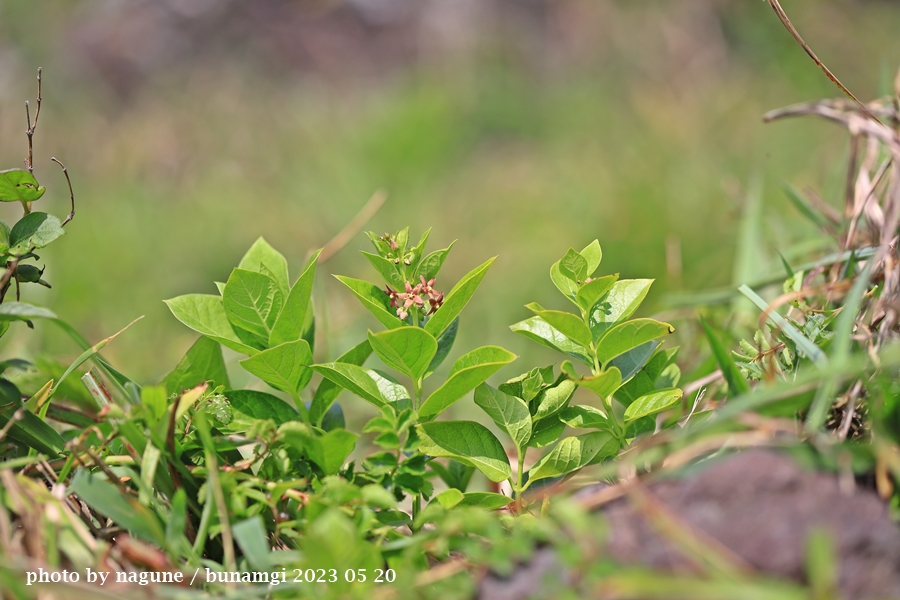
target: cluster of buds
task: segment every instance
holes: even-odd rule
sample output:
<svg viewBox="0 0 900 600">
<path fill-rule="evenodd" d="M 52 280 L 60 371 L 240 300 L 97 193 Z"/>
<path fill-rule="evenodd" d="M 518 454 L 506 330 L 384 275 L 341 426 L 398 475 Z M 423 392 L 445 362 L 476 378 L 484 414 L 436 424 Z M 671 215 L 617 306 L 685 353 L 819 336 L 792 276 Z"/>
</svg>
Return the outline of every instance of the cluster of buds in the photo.
<svg viewBox="0 0 900 600">
<path fill-rule="evenodd" d="M 387 257 L 390 260 L 396 265 L 399 265 L 401 261 L 407 266 L 411 265 L 412 254 L 408 253 L 401 257 L 397 251 L 401 249 L 398 243 L 391 234 L 385 233 L 380 239 L 389 245 L 388 246 L 391 252 Z"/>
<path fill-rule="evenodd" d="M 401 320 L 405 320 L 409 313 L 409 309 L 413 307 L 424 310 L 426 300 L 431 307 L 425 316 L 433 314 L 443 304 L 444 294 L 433 288 L 435 278 L 426 281 L 424 277 L 420 275 L 420 282 L 413 287 L 409 281 L 405 282 L 405 291 L 399 292 L 387 285 L 385 292 L 390 297 L 390 306 L 397 309 L 396 314 Z"/>
</svg>

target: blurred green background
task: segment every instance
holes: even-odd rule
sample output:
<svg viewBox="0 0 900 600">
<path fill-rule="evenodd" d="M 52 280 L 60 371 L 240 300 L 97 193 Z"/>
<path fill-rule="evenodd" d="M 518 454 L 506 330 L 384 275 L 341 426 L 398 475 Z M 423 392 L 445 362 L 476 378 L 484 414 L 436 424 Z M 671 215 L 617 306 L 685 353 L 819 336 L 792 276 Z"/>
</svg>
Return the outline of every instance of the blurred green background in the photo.
<svg viewBox="0 0 900 600">
<path fill-rule="evenodd" d="M 666 291 L 703 289 L 730 283 L 737 228 L 750 180 L 763 181 L 765 230 L 760 256 L 811 233 L 784 199 L 780 184 L 815 185 L 836 203 L 847 145 L 842 131 L 811 119 L 763 125 L 763 112 L 789 103 L 838 95 L 762 1 L 544 0 L 259 0 L 6 1 L 0 2 L 0 167 L 20 167 L 25 151 L 23 100 L 35 97 L 35 69 L 44 68 L 44 104 L 35 141 L 35 174 L 49 190 L 36 208 L 63 216 L 69 208 L 64 181 L 49 157 L 60 157 L 72 173 L 78 212 L 65 237 L 43 254 L 52 291 L 28 287 L 24 299 L 46 303 L 93 341 L 111 334 L 140 314 L 147 317 L 103 351 L 115 364 L 141 382 L 155 382 L 171 369 L 196 337 L 171 316 L 161 300 L 187 292 L 211 293 L 260 234 L 287 255 L 295 278 L 309 250 L 321 246 L 347 224 L 376 189 L 384 188 L 390 199 L 366 227 L 381 233 L 410 225 L 413 238 L 432 225 L 431 250 L 459 239 L 443 271 L 442 290 L 489 256 L 500 255 L 464 316 L 455 356 L 479 344 L 500 344 L 523 356 L 523 369 L 550 358 L 539 347 L 509 332 L 507 325 L 526 317 L 525 302 L 563 307 L 546 274 L 565 250 L 599 238 L 605 253 L 601 272 L 658 279 L 643 313 L 661 309 Z M 900 62 L 900 3 L 884 0 L 785 1 L 783 6 L 820 57 L 863 99 L 887 93 Z M 317 295 L 321 313 L 317 357 L 331 360 L 377 323 L 330 274 L 377 279 L 356 251 L 369 246 L 361 234 L 320 268 Z M 4 356 L 41 351 L 73 359 L 78 350 L 51 325 L 39 324 L 37 336 L 20 327 L 4 338 Z M 2 219 L 18 218 L 16 206 L 3 206 Z"/>
</svg>

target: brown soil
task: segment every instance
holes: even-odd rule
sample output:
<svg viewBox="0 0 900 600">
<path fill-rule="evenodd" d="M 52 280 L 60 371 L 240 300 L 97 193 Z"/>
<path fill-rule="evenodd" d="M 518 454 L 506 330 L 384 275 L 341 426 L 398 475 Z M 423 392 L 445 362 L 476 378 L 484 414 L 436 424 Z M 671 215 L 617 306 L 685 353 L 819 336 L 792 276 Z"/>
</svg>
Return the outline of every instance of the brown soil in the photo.
<svg viewBox="0 0 900 600">
<path fill-rule="evenodd" d="M 890 518 L 884 504 L 872 491 L 861 489 L 842 490 L 837 475 L 806 470 L 787 457 L 772 451 L 752 450 L 715 462 L 700 472 L 680 480 L 661 481 L 647 485 L 642 508 L 637 508 L 634 497 L 614 501 L 601 509 L 609 521 L 608 552 L 617 562 L 639 564 L 670 572 L 697 571 L 696 563 L 676 544 L 657 533 L 659 521 L 648 522 L 649 515 L 658 515 L 678 528 L 705 539 L 707 547 L 758 573 L 805 582 L 806 542 L 817 527 L 829 531 L 839 558 L 839 585 L 842 595 L 849 599 L 900 598 L 900 529 Z M 509 578 L 487 577 L 482 584 L 479 597 L 486 599 L 526 598 L 545 588 L 548 574 L 561 586 L 569 578 L 550 548 L 540 550 L 530 565 L 524 565 Z"/>
</svg>

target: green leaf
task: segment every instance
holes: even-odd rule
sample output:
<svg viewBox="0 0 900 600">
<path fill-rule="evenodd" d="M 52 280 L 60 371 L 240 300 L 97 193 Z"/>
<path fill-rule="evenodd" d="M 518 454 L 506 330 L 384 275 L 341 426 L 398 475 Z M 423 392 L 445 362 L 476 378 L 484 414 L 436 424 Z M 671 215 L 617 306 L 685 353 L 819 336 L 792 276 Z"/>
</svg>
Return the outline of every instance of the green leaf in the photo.
<svg viewBox="0 0 900 600">
<path fill-rule="evenodd" d="M 257 571 L 267 571 L 274 567 L 265 526 L 261 517 L 257 515 L 248 519 L 232 524 L 232 534 L 242 553 L 252 568 Z"/>
<path fill-rule="evenodd" d="M 22 410 L 21 418 L 10 427 L 7 434 L 10 438 L 24 445 L 50 457 L 55 457 L 65 448 L 66 442 L 57 432 L 39 417 L 27 410 Z M 21 394 L 13 394 L 18 403 L 7 404 L 0 407 L 0 430 L 8 425 L 9 420 L 20 406 Z M 3 380 L 17 392 L 17 388 L 7 380 Z"/>
<path fill-rule="evenodd" d="M 21 169 L 12 169 L 10 170 L 0 171 L 0 202 L 19 202 L 23 203 L 32 202 L 40 198 L 45 193 L 45 188 L 39 184 L 32 174 L 25 170 Z"/>
<path fill-rule="evenodd" d="M 742 285 L 738 290 L 755 304 L 758 308 L 766 313 L 769 321 L 773 324 L 778 327 L 796 344 L 798 348 L 816 364 L 819 368 L 825 367 L 828 363 L 828 359 L 824 352 L 804 335 L 788 321 L 778 313 L 770 308 L 767 302 L 746 285 Z"/>
<path fill-rule="evenodd" d="M 419 418 L 423 420 L 431 420 L 476 387 L 504 366 L 515 360 L 516 355 L 502 348 L 495 346 L 485 346 L 476 349 L 460 357 L 454 364 L 445 383 L 436 390 L 423 402 L 418 411 Z"/>
<path fill-rule="evenodd" d="M 45 308 L 32 305 L 27 303 L 10 301 L 0 304 L 0 321 L 11 321 L 20 320 L 25 321 L 37 318 L 57 319 L 56 314 Z"/>
<path fill-rule="evenodd" d="M 621 373 L 617 367 L 611 367 L 606 369 L 596 376 L 591 376 L 573 380 L 577 385 L 588 388 L 602 398 L 605 398 L 613 394 L 621 386 L 622 380 Z"/>
<path fill-rule="evenodd" d="M 389 305 L 389 299 L 383 290 L 368 282 L 347 277 L 335 275 L 336 278 L 349 288 L 352 293 L 360 300 L 364 307 L 368 310 L 388 329 L 393 329 L 407 324 L 399 319 Z"/>
<path fill-rule="evenodd" d="M 587 277 L 588 264 L 584 257 L 573 249 L 571 247 L 559 262 L 559 269 L 562 275 L 571 280 L 579 283 Z"/>
<path fill-rule="evenodd" d="M 269 346 L 275 346 L 287 342 L 293 342 L 302 338 L 311 304 L 311 295 L 316 272 L 318 258 L 322 250 L 317 250 L 310 258 L 300 276 L 291 288 L 283 307 L 275 320 L 269 339 Z"/>
<path fill-rule="evenodd" d="M 228 378 L 222 354 L 221 346 L 213 340 L 202 335 L 191 347 L 175 368 L 161 382 L 168 394 L 179 393 L 192 388 L 206 381 L 212 381 L 214 385 L 223 385 L 227 388 L 231 387 Z"/>
<path fill-rule="evenodd" d="M 537 342 L 540 344 L 563 353 L 589 366 L 593 366 L 593 361 L 587 348 L 573 341 L 553 327 L 541 317 L 535 316 L 510 326 L 511 330 Z"/>
<path fill-rule="evenodd" d="M 465 497 L 463 493 L 457 489 L 451 488 L 436 495 L 429 504 L 436 502 L 437 503 L 446 510 L 450 510 L 458 505 L 463 501 Z"/>
<path fill-rule="evenodd" d="M 783 188 L 788 198 L 799 212 L 809 219 L 813 223 L 818 227 L 825 229 L 830 229 L 833 225 L 821 211 L 813 207 L 800 191 L 788 184 L 784 184 Z"/>
<path fill-rule="evenodd" d="M 351 364 L 334 362 L 312 365 L 312 369 L 337 385 L 378 407 L 388 404 L 391 400 L 385 396 L 379 386 L 379 380 L 383 379 L 373 370 Z"/>
<path fill-rule="evenodd" d="M 9 249 L 10 226 L 4 221 L 0 220 L 0 254 L 5 254 Z"/>
<path fill-rule="evenodd" d="M 437 337 L 457 318 L 472 296 L 489 268 L 497 257 L 493 257 L 464 276 L 446 296 L 442 305 L 430 318 L 424 327 L 432 336 Z"/>
<path fill-rule="evenodd" d="M 427 228 L 423 233 L 418 244 L 414 247 L 410 249 L 411 259 L 411 263 L 414 270 L 417 270 L 419 263 L 423 256 L 425 247 L 432 228 Z M 415 275 L 412 279 L 418 279 Z"/>
<path fill-rule="evenodd" d="M 423 377 L 438 349 L 438 344 L 434 337 L 422 328 L 408 326 L 398 328 L 375 334 L 368 332 L 368 338 L 374 352 L 389 366 L 410 377 L 414 382 Z"/>
<path fill-rule="evenodd" d="M 569 426 L 575 428 L 584 428 L 601 429 L 606 430 L 611 429 L 609 420 L 605 414 L 600 410 L 592 406 L 586 405 L 575 405 L 567 408 L 560 412 L 559 419 Z"/>
<path fill-rule="evenodd" d="M 502 494 L 485 492 L 470 492 L 465 494 L 464 499 L 460 502 L 459 506 L 476 507 L 488 510 L 493 510 L 505 507 L 512 503 L 513 499 Z"/>
<path fill-rule="evenodd" d="M 625 412 L 625 418 L 626 422 L 635 420 L 664 411 L 678 403 L 684 395 L 681 389 L 670 388 L 653 392 L 636 399 L 628 407 Z"/>
<path fill-rule="evenodd" d="M 257 349 L 245 343 L 237 335 L 226 314 L 222 298 L 218 296 L 201 294 L 189 294 L 166 300 L 166 304 L 174 316 L 186 326 L 232 349 L 242 353 L 251 355 L 257 353 Z"/>
<path fill-rule="evenodd" d="M 597 357 L 599 362 L 605 365 L 611 360 L 647 342 L 661 338 L 674 332 L 674 328 L 670 324 L 649 319 L 644 318 L 631 320 L 613 327 L 600 339 L 597 349 Z"/>
<path fill-rule="evenodd" d="M 454 345 L 458 330 L 459 317 L 451 323 L 449 327 L 444 330 L 437 339 L 437 350 L 434 357 L 428 367 L 424 376 L 427 378 L 441 365 Z"/>
<path fill-rule="evenodd" d="M 254 243 L 241 260 L 237 268 L 259 273 L 270 274 L 284 295 L 289 288 L 288 264 L 284 256 L 270 245 L 264 238 L 260 237 Z"/>
<path fill-rule="evenodd" d="M 537 303 L 531 303 L 525 306 L 549 324 L 553 328 L 562 333 L 582 347 L 587 347 L 591 345 L 592 341 L 591 332 L 580 317 L 568 312 L 552 310 L 546 310 Z"/>
<path fill-rule="evenodd" d="M 630 317 L 640 306 L 647 294 L 654 280 L 642 279 L 617 281 L 605 295 L 595 304 L 590 316 L 589 323 L 595 342 L 599 340 L 610 328 Z"/>
<path fill-rule="evenodd" d="M 608 367 L 617 367 L 621 373 L 623 381 L 628 381 L 645 366 L 653 355 L 654 352 L 661 342 L 654 340 L 640 345 L 617 357 L 610 361 Z"/>
<path fill-rule="evenodd" d="M 311 423 L 321 426 L 322 421 L 336 399 L 344 388 L 325 377 L 320 383 L 310 405 L 309 414 Z M 337 359 L 337 363 L 349 364 L 361 366 L 371 354 L 372 350 L 368 340 L 366 340 L 346 352 Z"/>
<path fill-rule="evenodd" d="M 585 260 L 587 264 L 586 276 L 592 276 L 601 263 L 602 257 L 602 251 L 598 240 L 595 239 L 579 253 Z"/>
<path fill-rule="evenodd" d="M 455 239 L 447 248 L 432 252 L 425 256 L 417 266 L 414 275 L 414 279 L 418 280 L 420 276 L 425 278 L 428 282 L 431 278 L 436 278 L 449 252 L 457 241 Z"/>
<path fill-rule="evenodd" d="M 576 383 L 568 379 L 564 379 L 554 386 L 543 389 L 535 398 L 532 404 L 537 407 L 534 419 L 542 419 L 558 412 L 564 408 L 572 397 L 576 388 Z"/>
<path fill-rule="evenodd" d="M 223 393 L 229 401 L 233 411 L 233 418 L 227 429 L 240 432 L 246 431 L 258 420 L 273 420 L 277 426 L 298 419 L 299 415 L 294 408 L 276 396 L 267 393 L 254 390 L 228 390 Z"/>
<path fill-rule="evenodd" d="M 342 429 L 335 429 L 323 435 L 319 436 L 306 424 L 298 422 L 290 422 L 280 426 L 278 430 L 279 437 L 287 443 L 305 452 L 309 459 L 321 468 L 326 475 L 336 475 L 354 448 L 358 435 Z"/>
<path fill-rule="evenodd" d="M 534 422 L 532 437 L 529 443 L 530 447 L 540 448 L 545 447 L 557 441 L 565 429 L 566 425 L 556 415 L 551 416 Z"/>
<path fill-rule="evenodd" d="M 312 363 L 312 354 L 308 344 L 305 340 L 300 339 L 292 342 L 287 342 L 260 352 L 240 362 L 241 366 L 246 370 L 275 388 L 295 396 L 309 383 L 312 373 L 308 366 Z"/>
<path fill-rule="evenodd" d="M 577 294 L 580 286 L 573 280 L 564 275 L 560 269 L 560 261 L 558 261 L 551 266 L 550 274 L 551 280 L 560 292 L 564 295 L 577 306 Z"/>
<path fill-rule="evenodd" d="M 528 485 L 541 479 L 561 476 L 572 472 L 588 464 L 601 452 L 613 455 L 618 449 L 618 443 L 612 435 L 606 432 L 594 432 L 578 436 L 565 438 L 528 470 Z"/>
<path fill-rule="evenodd" d="M 497 388 L 507 394 L 518 397 L 528 403 L 535 398 L 547 382 L 543 376 L 542 369 L 538 368 L 534 368 L 528 372 L 508 380 Z M 549 383 L 553 382 L 552 365 L 550 371 Z"/>
<path fill-rule="evenodd" d="M 405 279 L 398 269 L 398 265 L 395 265 L 394 262 L 379 255 L 365 252 L 360 252 L 367 258 L 370 263 L 379 273 L 385 281 L 396 289 L 401 290 L 404 288 Z"/>
<path fill-rule="evenodd" d="M 284 304 L 284 295 L 273 278 L 264 274 L 239 268 L 234 270 L 226 283 L 223 298 L 225 311 L 232 324 L 268 340 L 275 321 Z"/>
<path fill-rule="evenodd" d="M 729 393 L 733 398 L 750 391 L 750 386 L 732 359 L 730 355 L 722 343 L 713 331 L 709 324 L 701 316 L 700 321 L 705 333 L 716 361 L 728 385 Z"/>
<path fill-rule="evenodd" d="M 67 491 L 78 496 L 79 499 L 139 539 L 160 546 L 165 545 L 165 531 L 157 516 L 135 498 L 123 495 L 115 485 L 83 469 L 77 470 Z"/>
<path fill-rule="evenodd" d="M 579 288 L 576 297 L 576 304 L 586 313 L 590 313 L 594 306 L 612 287 L 618 279 L 619 274 L 615 274 L 595 279 L 585 284 Z"/>
<path fill-rule="evenodd" d="M 23 255 L 33 249 L 43 248 L 65 233 L 60 221 L 57 217 L 43 212 L 32 212 L 21 219 L 11 228 L 8 253 L 16 256 Z"/>
<path fill-rule="evenodd" d="M 483 425 L 469 421 L 443 421 L 416 425 L 420 441 L 419 451 L 430 456 L 452 458 L 464 464 L 473 466 L 486 475 L 491 481 L 498 482 L 511 478 L 512 474 L 507 457 L 499 440 Z"/>
<path fill-rule="evenodd" d="M 522 399 L 512 396 L 483 383 L 476 388 L 474 395 L 474 400 L 496 424 L 510 436 L 521 454 L 527 446 L 532 434 L 531 414 L 527 405 Z"/>
</svg>

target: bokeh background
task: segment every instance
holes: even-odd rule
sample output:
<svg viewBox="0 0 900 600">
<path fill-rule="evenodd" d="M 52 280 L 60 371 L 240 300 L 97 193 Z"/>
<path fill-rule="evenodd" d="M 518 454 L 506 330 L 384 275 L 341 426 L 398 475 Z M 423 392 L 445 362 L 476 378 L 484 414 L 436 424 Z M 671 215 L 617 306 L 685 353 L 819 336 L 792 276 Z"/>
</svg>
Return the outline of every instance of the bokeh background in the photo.
<svg viewBox="0 0 900 600">
<path fill-rule="evenodd" d="M 35 142 L 35 173 L 49 190 L 37 208 L 63 215 L 69 210 L 65 183 L 50 157 L 66 162 L 75 185 L 78 212 L 65 237 L 43 253 L 52 290 L 29 286 L 24 298 L 47 304 L 94 342 L 143 314 L 145 318 L 103 351 L 118 367 L 143 383 L 158 381 L 196 338 L 170 315 L 161 300 L 185 293 L 211 293 L 260 234 L 289 257 L 294 279 L 310 249 L 320 247 L 344 227 L 378 188 L 390 197 L 366 228 L 381 232 L 410 226 L 413 238 L 432 225 L 431 250 L 458 240 L 439 282 L 447 289 L 463 274 L 492 255 L 500 255 L 463 319 L 456 354 L 490 342 L 511 348 L 528 367 L 551 356 L 506 328 L 526 316 L 525 302 L 564 306 L 548 278 L 549 265 L 566 251 L 599 237 L 604 250 L 602 272 L 658 279 L 644 313 L 666 309 L 667 292 L 704 289 L 731 283 L 739 225 L 750 186 L 758 185 L 763 203 L 760 257 L 811 233 L 779 189 L 784 182 L 818 187 L 827 201 L 838 201 L 847 144 L 842 131 L 820 122 L 800 120 L 764 126 L 760 115 L 781 105 L 836 95 L 836 90 L 814 66 L 762 0 L 104 0 L 0 1 L 0 167 L 20 167 L 25 151 L 23 100 L 35 98 L 35 70 L 44 67 L 44 103 Z M 900 60 L 900 3 L 885 0 L 784 0 L 784 8 L 819 55 L 861 99 L 888 93 Z M 330 274 L 377 279 L 357 251 L 369 245 L 362 233 L 320 268 L 316 296 L 321 310 L 317 357 L 331 360 L 377 323 Z M 51 325 L 39 324 L 36 336 L 22 328 L 4 338 L 4 355 L 43 352 L 72 359 L 79 351 Z M 15 206 L 3 206 L 2 219 L 19 217 Z"/>
</svg>

